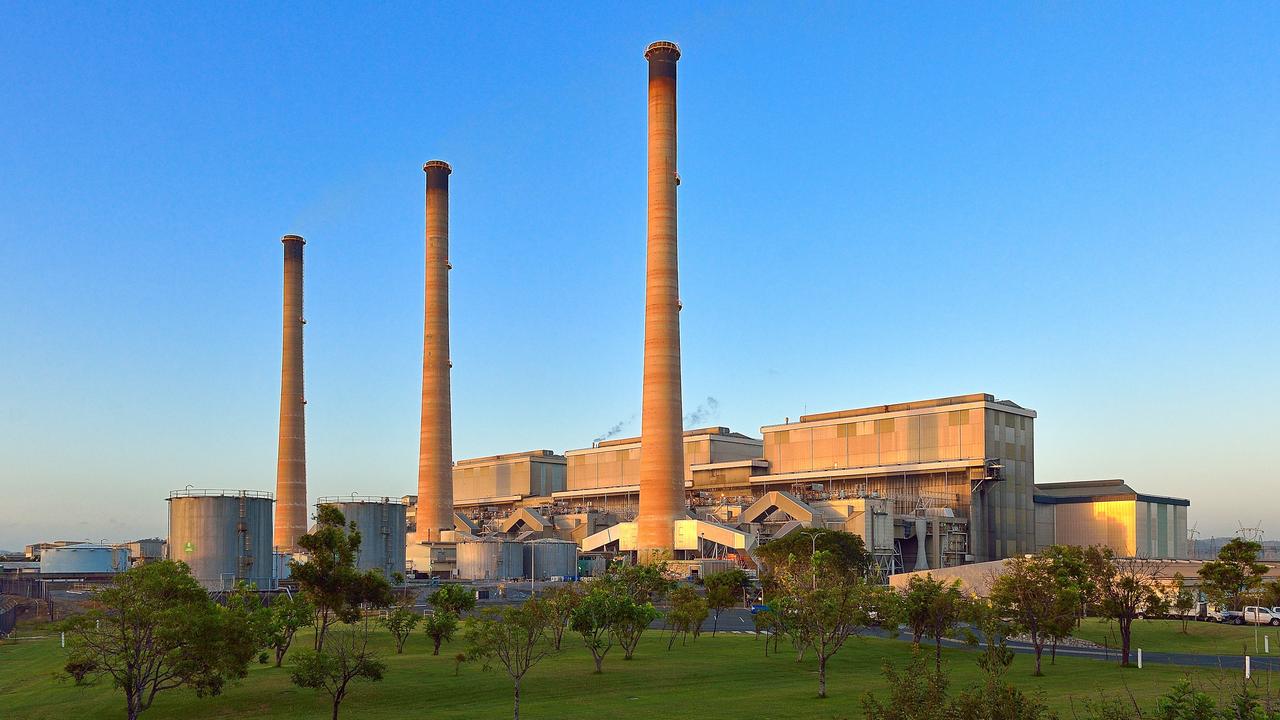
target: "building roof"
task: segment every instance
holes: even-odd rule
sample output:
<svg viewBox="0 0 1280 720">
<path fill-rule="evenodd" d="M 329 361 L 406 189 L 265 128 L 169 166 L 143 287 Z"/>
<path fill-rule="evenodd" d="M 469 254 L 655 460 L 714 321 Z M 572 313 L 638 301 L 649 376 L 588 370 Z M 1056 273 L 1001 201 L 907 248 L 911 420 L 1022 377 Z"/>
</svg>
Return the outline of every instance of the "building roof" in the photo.
<svg viewBox="0 0 1280 720">
<path fill-rule="evenodd" d="M 528 451 L 500 454 L 488 456 L 458 460 L 454 462 L 455 467 L 489 464 L 506 461 L 517 460 L 529 458 L 564 464 L 565 460 L 563 456 L 557 454 L 550 450 L 541 449 Z"/>
<path fill-rule="evenodd" d="M 983 393 L 970 394 L 885 405 L 881 405 L 819 413 L 802 415 L 797 422 L 801 424 L 812 423 L 833 424 L 837 421 L 852 418 L 869 418 L 875 416 L 883 416 L 916 415 L 932 409 L 960 406 L 983 406 L 1033 418 L 1037 417 L 1037 413 L 1009 400 L 997 400 L 994 395 Z M 782 424 L 763 426 L 761 432 L 784 430 L 798 423 L 789 421 Z"/>
<path fill-rule="evenodd" d="M 728 427 L 718 426 L 684 430 L 683 437 L 687 438 L 703 436 L 717 436 L 748 440 L 755 440 L 746 435 L 731 431 Z M 631 444 L 640 442 L 642 437 L 635 437 L 614 439 L 601 441 L 595 444 L 595 447 L 600 448 Z"/>
<path fill-rule="evenodd" d="M 1061 504 L 1099 502 L 1111 500 L 1135 500 L 1152 503 L 1189 506 L 1189 500 L 1180 498 L 1142 494 L 1133 489 L 1122 479 L 1104 479 L 1098 480 L 1046 483 L 1036 484 L 1034 490 L 1034 502 L 1044 504 Z"/>
</svg>

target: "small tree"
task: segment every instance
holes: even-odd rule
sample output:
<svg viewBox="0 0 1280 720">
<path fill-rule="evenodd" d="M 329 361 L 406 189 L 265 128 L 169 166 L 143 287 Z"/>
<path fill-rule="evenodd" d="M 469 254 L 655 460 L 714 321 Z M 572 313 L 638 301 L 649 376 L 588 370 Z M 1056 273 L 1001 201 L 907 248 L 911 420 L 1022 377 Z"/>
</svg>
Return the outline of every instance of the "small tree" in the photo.
<svg viewBox="0 0 1280 720">
<path fill-rule="evenodd" d="M 461 585 L 449 583 L 443 585 L 428 596 L 428 601 L 434 609 L 450 612 L 459 618 L 476 607 L 477 601 L 473 591 Z"/>
<path fill-rule="evenodd" d="M 632 660 L 644 631 L 662 615 L 651 602 L 638 602 L 630 597 L 618 598 L 612 620 L 611 632 L 624 652 L 624 660 Z"/>
<path fill-rule="evenodd" d="M 332 720 L 338 720 L 340 705 L 346 697 L 351 683 L 361 681 L 380 681 L 385 671 L 385 665 L 374 652 L 368 649 L 368 627 L 361 624 L 350 629 L 336 633 L 323 650 L 299 653 L 291 673 L 291 679 L 297 685 L 323 691 L 330 696 L 332 704 Z"/>
<path fill-rule="evenodd" d="M 554 650 L 547 637 L 547 613 L 539 600 L 531 598 L 522 605 L 483 609 L 479 616 L 467 618 L 463 629 L 469 646 L 468 656 L 482 661 L 486 670 L 493 661 L 502 666 L 513 681 L 513 720 L 519 720 L 521 681 L 527 672 Z"/>
<path fill-rule="evenodd" d="M 569 624 L 574 611 L 582 599 L 583 593 L 577 585 L 568 584 L 555 587 L 545 593 L 543 599 L 548 614 L 549 630 L 554 648 L 560 650 L 563 637 L 566 628 Z"/>
<path fill-rule="evenodd" d="M 826 698 L 826 678 L 828 662 L 847 640 L 868 624 L 871 612 L 878 612 L 884 599 L 862 578 L 850 573 L 840 572 L 834 554 L 820 549 L 807 564 L 813 575 L 788 571 L 780 580 L 781 593 L 774 598 L 780 614 L 784 616 L 798 645 L 814 649 L 818 663 L 819 698 Z M 800 567 L 792 562 L 789 567 Z"/>
<path fill-rule="evenodd" d="M 394 600 L 390 583 L 376 571 L 361 572 L 356 569 L 356 559 L 361 543 L 361 535 L 354 521 L 348 526 L 342 512 L 333 505 L 320 505 L 317 510 L 315 531 L 298 537 L 298 545 L 307 552 L 307 560 L 303 562 L 291 561 L 291 575 L 312 601 L 316 631 L 314 650 L 321 651 L 328 629 L 337 622 L 354 622 L 360 617 L 362 606 L 388 607 Z"/>
<path fill-rule="evenodd" d="M 442 643 L 451 641 L 459 625 L 459 617 L 449 610 L 437 610 L 423 617 L 424 631 L 433 643 L 433 655 L 438 655 Z"/>
<path fill-rule="evenodd" d="M 253 628 L 237 613 L 218 607 L 190 574 L 185 563 L 166 560 L 139 566 L 117 576 L 111 586 L 94 594 L 92 610 L 70 620 L 71 650 L 68 665 L 111 677 L 115 686 L 125 692 L 127 718 L 134 720 L 150 706 L 159 692 L 182 687 L 194 688 L 198 696 L 218 694 L 227 680 L 243 677 L 258 646 Z"/>
<path fill-rule="evenodd" d="M 1064 616 L 1073 619 L 1078 597 L 1073 587 L 1060 584 L 1052 562 L 1044 557 L 1020 557 L 1007 560 L 1002 574 L 993 581 L 989 600 L 1003 614 L 1014 619 L 1015 626 L 1027 634 L 1034 650 L 1035 657 L 1034 676 L 1042 675 L 1042 653 L 1046 642 L 1055 636 Z"/>
<path fill-rule="evenodd" d="M 397 654 L 402 654 L 407 639 L 418 624 L 422 616 L 413 608 L 412 600 L 402 600 L 389 610 L 385 616 L 379 619 L 379 623 L 390 632 L 394 640 Z M 437 652 L 432 654 L 438 654 L 438 644 Z"/>
<path fill-rule="evenodd" d="M 1163 566 L 1158 561 L 1134 558 L 1111 559 L 1103 569 L 1099 584 L 1101 594 L 1099 609 L 1102 616 L 1116 621 L 1120 632 L 1122 647 L 1122 666 L 1128 666 L 1130 657 L 1132 624 L 1135 619 L 1146 614 L 1158 614 L 1165 605 L 1159 591 L 1159 576 Z"/>
<path fill-rule="evenodd" d="M 912 656 L 907 665 L 900 670 L 887 660 L 882 663 L 882 673 L 886 679 L 889 690 L 888 702 L 883 703 L 869 691 L 864 693 L 863 704 L 866 720 L 948 720 L 946 689 L 948 684 L 942 673 L 929 668 L 917 645 L 913 649 Z"/>
<path fill-rule="evenodd" d="M 270 615 L 267 623 L 266 636 L 266 645 L 274 650 L 276 668 L 280 667 L 290 647 L 296 632 L 303 627 L 311 626 L 314 621 L 315 608 L 306 597 L 304 593 L 291 596 L 276 597 L 270 606 Z"/>
<path fill-rule="evenodd" d="M 613 644 L 613 628 L 619 602 L 625 595 L 615 592 L 607 583 L 595 583 L 594 587 L 583 596 L 573 611 L 569 622 L 573 631 L 580 634 L 595 663 L 595 673 L 602 673 L 602 662 Z"/>
<path fill-rule="evenodd" d="M 922 637 L 929 636 L 935 641 L 935 670 L 941 673 L 941 648 L 942 638 L 949 636 L 968 614 L 968 604 L 957 580 L 949 584 L 936 580 L 929 574 L 924 577 L 913 576 L 897 598 L 898 617 L 912 632 L 914 645 L 918 650 Z"/>
<path fill-rule="evenodd" d="M 602 580 L 621 586 L 630 597 L 638 603 L 653 602 L 659 600 L 674 586 L 674 582 L 668 578 L 668 566 L 665 561 L 656 560 L 652 562 L 631 565 L 618 561 L 610 566 Z"/>
<path fill-rule="evenodd" d="M 670 631 L 668 650 L 672 648 L 676 636 L 680 635 L 683 642 L 691 632 L 696 640 L 700 630 L 701 626 L 710 613 L 706 600 L 698 594 L 694 588 L 687 586 L 681 586 L 669 593 L 670 609 L 667 614 L 667 621 Z"/>
<path fill-rule="evenodd" d="M 704 580 L 706 591 L 706 605 L 714 615 L 713 632 L 713 637 L 718 629 L 718 620 L 722 611 L 741 602 L 742 593 L 748 583 L 748 578 L 745 572 L 740 569 L 732 569 L 708 575 Z"/>
<path fill-rule="evenodd" d="M 1234 538 L 1220 549 L 1215 560 L 1204 563 L 1198 571 L 1205 594 L 1215 603 L 1227 605 L 1232 610 L 1240 609 L 1243 597 L 1250 594 L 1259 587 L 1268 567 L 1257 561 L 1262 549 L 1260 543 Z"/>
<path fill-rule="evenodd" d="M 1173 579 L 1173 584 L 1170 589 L 1172 597 L 1171 603 L 1181 622 L 1181 632 L 1187 635 L 1189 617 L 1196 601 L 1192 591 L 1186 587 L 1184 576 L 1179 572 L 1175 572 Z"/>
</svg>

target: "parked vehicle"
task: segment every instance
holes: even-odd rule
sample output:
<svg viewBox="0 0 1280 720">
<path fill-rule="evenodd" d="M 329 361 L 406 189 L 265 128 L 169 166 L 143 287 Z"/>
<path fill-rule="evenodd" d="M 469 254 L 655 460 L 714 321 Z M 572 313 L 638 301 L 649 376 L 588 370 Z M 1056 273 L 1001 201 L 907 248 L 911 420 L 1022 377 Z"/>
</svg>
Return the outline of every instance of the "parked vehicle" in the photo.
<svg viewBox="0 0 1280 720">
<path fill-rule="evenodd" d="M 1256 606 L 1248 606 L 1242 611 L 1239 624 L 1265 624 L 1275 626 L 1280 626 L 1280 614 L 1274 614 L 1271 608 Z"/>
<path fill-rule="evenodd" d="M 1244 624 L 1243 615 L 1240 611 L 1220 610 L 1215 613 L 1217 622 L 1227 624 L 1233 624 L 1240 625 Z"/>
</svg>

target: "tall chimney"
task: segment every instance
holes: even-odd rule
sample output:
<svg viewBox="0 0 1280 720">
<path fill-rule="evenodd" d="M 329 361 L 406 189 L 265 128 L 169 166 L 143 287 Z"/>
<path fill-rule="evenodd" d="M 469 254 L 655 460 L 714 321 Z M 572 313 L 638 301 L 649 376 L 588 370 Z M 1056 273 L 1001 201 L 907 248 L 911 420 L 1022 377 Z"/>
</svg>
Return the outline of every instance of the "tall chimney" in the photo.
<svg viewBox="0 0 1280 720">
<path fill-rule="evenodd" d="M 441 160 L 432 160 L 422 166 L 426 176 L 426 226 L 424 340 L 418 495 L 416 510 L 416 539 L 420 542 L 439 542 L 443 532 L 453 532 L 453 501 L 449 340 L 448 281 L 448 179 L 452 168 Z"/>
<path fill-rule="evenodd" d="M 676 65 L 681 53 L 673 42 L 660 41 L 650 44 L 644 53 L 649 65 L 648 96 L 648 193 L 646 293 L 639 503 L 637 546 L 641 561 L 672 556 L 674 548 L 674 521 L 686 514 L 684 478 L 677 252 L 676 187 L 679 182 L 676 165 Z"/>
<path fill-rule="evenodd" d="M 298 235 L 286 235 L 282 237 L 284 251 L 282 369 L 279 424 L 277 478 L 273 546 L 287 552 L 295 550 L 297 537 L 307 532 L 307 512 L 303 359 L 303 253 L 305 240 Z"/>
</svg>

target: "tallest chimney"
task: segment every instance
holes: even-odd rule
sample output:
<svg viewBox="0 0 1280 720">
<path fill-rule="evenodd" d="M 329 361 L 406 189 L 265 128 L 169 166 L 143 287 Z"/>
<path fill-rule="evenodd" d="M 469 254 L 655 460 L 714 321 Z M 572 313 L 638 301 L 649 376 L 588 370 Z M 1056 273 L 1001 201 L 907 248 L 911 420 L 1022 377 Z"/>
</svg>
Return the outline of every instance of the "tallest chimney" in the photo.
<svg viewBox="0 0 1280 720">
<path fill-rule="evenodd" d="M 684 480 L 676 216 L 676 65 L 681 53 L 674 43 L 661 41 L 650 44 L 644 53 L 649 64 L 648 95 L 648 194 L 646 290 L 639 503 L 637 543 L 640 561 L 672 556 L 674 547 L 674 521 L 686 514 Z"/>
<path fill-rule="evenodd" d="M 426 176 L 426 225 L 424 339 L 418 494 L 416 510 L 416 539 L 420 542 L 439 542 L 443 533 L 453 531 L 453 514 L 448 283 L 448 181 L 451 169 L 447 163 L 433 159 L 422 166 Z"/>
<path fill-rule="evenodd" d="M 303 362 L 303 259 L 304 238 L 296 235 L 285 235 L 282 239 L 284 250 L 282 370 L 279 424 L 277 478 L 273 545 L 286 553 L 295 550 L 297 537 L 307 532 L 307 515 Z"/>
</svg>

